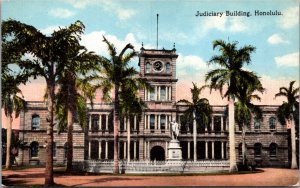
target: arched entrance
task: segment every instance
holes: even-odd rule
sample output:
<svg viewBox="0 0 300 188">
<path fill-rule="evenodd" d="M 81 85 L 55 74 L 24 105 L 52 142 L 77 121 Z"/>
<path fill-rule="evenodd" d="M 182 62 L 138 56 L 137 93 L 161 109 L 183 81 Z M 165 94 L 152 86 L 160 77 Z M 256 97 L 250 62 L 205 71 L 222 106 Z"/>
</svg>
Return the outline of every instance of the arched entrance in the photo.
<svg viewBox="0 0 300 188">
<path fill-rule="evenodd" d="M 163 147 L 159 146 L 154 146 L 151 150 L 150 155 L 150 159 L 153 160 L 161 161 L 165 160 L 165 151 Z"/>
</svg>

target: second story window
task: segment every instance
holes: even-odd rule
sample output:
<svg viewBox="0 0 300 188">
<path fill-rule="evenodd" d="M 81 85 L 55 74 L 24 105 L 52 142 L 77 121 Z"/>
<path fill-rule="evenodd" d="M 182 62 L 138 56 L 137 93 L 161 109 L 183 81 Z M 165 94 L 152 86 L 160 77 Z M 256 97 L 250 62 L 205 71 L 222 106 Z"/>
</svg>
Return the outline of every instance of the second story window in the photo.
<svg viewBox="0 0 300 188">
<path fill-rule="evenodd" d="M 151 69 L 151 67 L 150 63 L 146 63 L 146 73 L 150 73 Z"/>
<path fill-rule="evenodd" d="M 38 115 L 33 115 L 32 118 L 32 127 L 31 125 L 32 129 L 33 130 L 38 130 L 40 127 L 40 116 Z"/>
<path fill-rule="evenodd" d="M 166 87 L 165 86 L 161 86 L 160 91 L 160 99 L 161 101 L 165 101 L 166 99 Z"/>
<path fill-rule="evenodd" d="M 276 126 L 276 118 L 274 117 L 270 117 L 269 120 L 269 124 L 270 130 L 275 130 Z"/>
<path fill-rule="evenodd" d="M 150 100 L 155 100 L 155 88 L 153 86 L 152 89 L 150 92 Z"/>
<path fill-rule="evenodd" d="M 150 129 L 154 129 L 155 127 L 155 117 L 152 113 L 150 116 Z"/>
<path fill-rule="evenodd" d="M 259 130 L 261 126 L 261 120 L 257 118 L 255 118 L 254 121 L 254 128 L 255 130 Z"/>
</svg>

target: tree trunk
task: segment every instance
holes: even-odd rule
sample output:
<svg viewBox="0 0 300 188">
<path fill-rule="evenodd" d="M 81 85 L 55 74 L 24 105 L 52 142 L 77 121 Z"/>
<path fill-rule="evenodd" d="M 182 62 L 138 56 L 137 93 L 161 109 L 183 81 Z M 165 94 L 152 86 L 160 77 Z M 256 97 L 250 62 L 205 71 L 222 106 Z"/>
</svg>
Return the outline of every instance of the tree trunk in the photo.
<svg viewBox="0 0 300 188">
<path fill-rule="evenodd" d="M 195 113 L 193 113 L 193 139 L 194 145 L 193 143 L 194 149 L 194 161 L 197 161 L 197 148 L 196 146 L 197 142 L 197 138 L 196 140 L 197 136 L 196 121 Z"/>
<path fill-rule="evenodd" d="M 127 161 L 130 162 L 130 118 L 127 118 L 127 144 L 128 142 L 127 147 Z"/>
<path fill-rule="evenodd" d="M 295 169 L 297 168 L 296 149 L 296 139 L 295 126 L 294 119 L 292 116 L 291 121 L 291 140 L 292 154 L 291 169 Z"/>
<path fill-rule="evenodd" d="M 119 140 L 119 95 L 119 86 L 117 85 L 115 85 L 115 95 L 114 118 L 114 166 L 113 173 L 115 174 L 119 174 L 119 154 L 118 150 Z"/>
<path fill-rule="evenodd" d="M 245 134 L 246 130 L 245 130 L 246 128 L 243 123 L 242 128 L 242 164 L 245 165 L 246 165 L 246 147 L 245 138 Z"/>
<path fill-rule="evenodd" d="M 12 117 L 10 113 L 7 118 L 7 137 L 6 152 L 6 169 L 10 169 L 11 165 L 11 149 L 10 151 L 11 146 L 12 132 Z"/>
<path fill-rule="evenodd" d="M 73 114 L 71 110 L 69 108 L 67 116 L 68 125 L 67 142 L 68 151 L 67 154 L 67 167 L 66 171 L 68 172 L 72 171 L 73 152 L 73 134 L 72 136 L 73 128 Z"/>
<path fill-rule="evenodd" d="M 54 81 L 49 81 L 47 82 L 48 102 L 48 113 L 47 120 L 49 123 L 49 125 L 47 127 L 46 149 L 46 158 L 45 177 L 45 186 L 52 186 L 54 185 L 53 170 L 53 149 L 52 151 L 53 143 L 53 130 L 54 122 L 53 124 L 54 116 L 54 101 L 55 97 L 54 90 L 55 90 Z"/>
<path fill-rule="evenodd" d="M 232 172 L 237 171 L 236 159 L 235 142 L 235 126 L 234 109 L 234 101 L 231 96 L 229 99 L 229 134 L 229 153 L 230 167 L 229 171 Z"/>
</svg>

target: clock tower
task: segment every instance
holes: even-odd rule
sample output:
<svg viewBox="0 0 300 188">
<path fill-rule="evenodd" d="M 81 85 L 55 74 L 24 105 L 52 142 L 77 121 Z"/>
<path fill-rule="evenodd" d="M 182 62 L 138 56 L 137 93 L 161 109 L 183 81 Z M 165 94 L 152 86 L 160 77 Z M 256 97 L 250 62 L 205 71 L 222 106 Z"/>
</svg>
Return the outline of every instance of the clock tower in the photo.
<svg viewBox="0 0 300 188">
<path fill-rule="evenodd" d="M 144 137 L 141 141 L 140 150 L 144 150 L 140 157 L 145 159 L 156 160 L 149 157 L 152 156 L 156 156 L 149 153 L 151 151 L 159 152 L 159 148 L 166 153 L 162 155 L 165 160 L 168 156 L 167 149 L 170 138 L 170 122 L 176 120 L 176 81 L 177 83 L 176 74 L 176 61 L 178 57 L 176 53 L 175 44 L 172 50 L 160 49 L 162 50 L 152 49 L 146 49 L 142 47 L 139 56 L 140 76 L 144 79 L 151 85 L 152 89 L 145 89 L 140 91 L 140 97 L 144 100 L 148 107 L 144 110 L 140 125 L 140 130 L 143 130 Z"/>
</svg>

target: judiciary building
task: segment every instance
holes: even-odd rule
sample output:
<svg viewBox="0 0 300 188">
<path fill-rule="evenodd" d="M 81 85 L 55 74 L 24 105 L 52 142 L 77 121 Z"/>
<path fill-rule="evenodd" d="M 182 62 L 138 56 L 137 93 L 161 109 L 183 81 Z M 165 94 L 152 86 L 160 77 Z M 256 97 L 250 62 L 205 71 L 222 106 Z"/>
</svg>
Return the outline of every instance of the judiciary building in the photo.
<svg viewBox="0 0 300 188">
<path fill-rule="evenodd" d="M 140 76 L 149 82 L 154 89 L 152 91 L 144 90 L 140 90 L 139 97 L 145 101 L 148 107 L 144 110 L 140 119 L 135 116 L 120 121 L 119 136 L 119 156 L 120 160 L 142 161 L 165 161 L 168 157 L 167 146 L 171 139 L 170 132 L 170 122 L 174 120 L 180 124 L 180 133 L 178 139 L 182 148 L 182 159 L 188 161 L 195 160 L 208 160 L 213 161 L 224 160 L 228 160 L 229 148 L 227 106 L 218 105 L 212 106 L 213 111 L 213 115 L 209 125 L 205 127 L 201 127 L 197 128 L 196 149 L 194 148 L 192 122 L 182 120 L 182 116 L 187 106 L 176 103 L 176 84 L 178 80 L 176 76 L 176 60 L 178 56 L 175 47 L 171 50 L 163 50 L 145 49 L 142 46 L 139 57 Z M 261 121 L 254 118 L 246 131 L 246 144 L 248 161 L 257 166 L 276 166 L 285 167 L 289 166 L 288 135 L 288 131 L 286 126 L 280 124 L 275 114 L 278 106 L 270 105 L 260 105 L 263 112 L 263 117 Z M 92 109 L 89 106 L 89 126 L 83 129 L 75 122 L 73 137 L 73 160 L 78 161 L 93 160 L 104 161 L 113 160 L 113 105 L 109 103 L 95 103 Z M 46 120 L 47 110 L 45 102 L 27 101 L 27 110 L 21 113 L 19 138 L 27 143 L 25 148 L 19 150 L 17 160 L 19 164 L 26 165 L 34 165 L 45 164 L 46 157 L 46 150 L 45 145 L 47 121 Z M 58 133 L 54 130 L 54 143 L 53 152 L 54 163 L 58 165 L 66 164 L 67 140 L 67 132 Z M 241 162 L 242 157 L 241 146 L 241 131 L 238 125 L 235 128 L 235 143 L 237 162 Z"/>
</svg>

